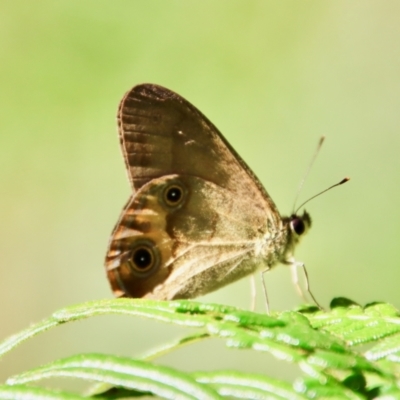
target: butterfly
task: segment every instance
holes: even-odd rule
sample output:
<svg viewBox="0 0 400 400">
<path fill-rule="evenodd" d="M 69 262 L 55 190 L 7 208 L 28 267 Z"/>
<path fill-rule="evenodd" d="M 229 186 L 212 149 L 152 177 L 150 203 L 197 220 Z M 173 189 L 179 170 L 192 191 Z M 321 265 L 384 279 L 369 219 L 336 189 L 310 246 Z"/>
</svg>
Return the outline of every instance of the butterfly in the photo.
<svg viewBox="0 0 400 400">
<path fill-rule="evenodd" d="M 293 258 L 294 249 L 311 225 L 311 219 L 306 210 L 300 215 L 281 216 L 275 204 L 256 176 L 213 124 L 195 107 L 179 95 L 163 87 L 152 84 L 141 84 L 133 88 L 123 97 L 118 110 L 118 122 L 120 143 L 132 190 L 132 194 L 125 206 L 111 235 L 105 263 L 108 278 L 115 296 L 167 300 L 192 298 L 208 293 L 255 272 L 269 270 L 279 263 L 295 266 L 299 264 Z"/>
</svg>

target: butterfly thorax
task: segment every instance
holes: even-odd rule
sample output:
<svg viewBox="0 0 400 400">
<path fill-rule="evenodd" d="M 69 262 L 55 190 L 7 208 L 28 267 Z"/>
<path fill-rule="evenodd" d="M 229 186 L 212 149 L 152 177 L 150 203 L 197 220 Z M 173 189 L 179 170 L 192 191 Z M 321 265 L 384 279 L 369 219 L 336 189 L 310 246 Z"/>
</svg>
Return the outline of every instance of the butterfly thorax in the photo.
<svg viewBox="0 0 400 400">
<path fill-rule="evenodd" d="M 276 226 L 268 221 L 267 224 L 266 231 L 258 248 L 256 248 L 256 253 L 262 260 L 262 264 L 268 269 L 269 269 L 280 263 L 285 264 L 290 264 L 292 259 L 295 248 L 299 242 L 301 237 L 307 232 L 311 225 L 311 219 L 308 213 L 304 212 L 301 216 L 293 214 L 288 217 L 283 217 L 279 220 L 279 224 Z"/>
</svg>

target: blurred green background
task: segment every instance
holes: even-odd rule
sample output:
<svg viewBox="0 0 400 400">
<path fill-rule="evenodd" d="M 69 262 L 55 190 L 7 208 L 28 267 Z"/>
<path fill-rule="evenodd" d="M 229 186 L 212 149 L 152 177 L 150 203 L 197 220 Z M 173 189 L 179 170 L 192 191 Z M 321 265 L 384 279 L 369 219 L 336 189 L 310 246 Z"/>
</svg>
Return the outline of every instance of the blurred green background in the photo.
<svg viewBox="0 0 400 400">
<path fill-rule="evenodd" d="M 116 134 L 116 110 L 123 93 L 140 82 L 157 83 L 178 92 L 199 108 L 222 132 L 260 178 L 283 214 L 290 213 L 296 190 L 321 134 L 328 136 L 325 144 L 300 197 L 303 200 L 348 175 L 352 181 L 307 205 L 315 223 L 297 252 L 296 258 L 306 263 L 315 295 L 325 307 L 334 296 L 347 296 L 361 303 L 379 300 L 391 302 L 399 307 L 400 155 L 400 3 L 396 1 L 267 1 L 231 0 L 209 1 L 136 1 L 66 0 L 33 2 L 2 0 L 0 18 L 0 222 L 0 339 L 5 338 L 67 305 L 112 296 L 102 268 L 108 237 L 130 192 Z M 77 324 L 69 324 L 35 338 L 7 356 L 0 364 L 0 379 L 63 356 L 85 351 L 105 352 L 137 356 L 181 334 L 183 330 L 140 319 L 105 317 Z M 291 378 L 299 372 L 262 354 L 227 350 L 217 340 L 183 349 L 158 361 L 185 370 L 237 368 Z M 291 309 L 301 302 L 291 285 L 289 269 L 281 266 L 266 276 L 272 310 Z M 247 279 L 206 296 L 204 300 L 248 308 L 250 301 L 249 283 Z M 257 310 L 264 311 L 263 297 L 259 294 Z"/>
</svg>

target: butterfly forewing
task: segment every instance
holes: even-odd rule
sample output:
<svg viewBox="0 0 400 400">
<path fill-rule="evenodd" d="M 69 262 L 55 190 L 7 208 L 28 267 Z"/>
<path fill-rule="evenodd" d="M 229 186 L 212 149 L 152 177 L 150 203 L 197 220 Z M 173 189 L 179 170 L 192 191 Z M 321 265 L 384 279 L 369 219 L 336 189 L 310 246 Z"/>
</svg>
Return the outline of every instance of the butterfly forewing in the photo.
<svg viewBox="0 0 400 400">
<path fill-rule="evenodd" d="M 215 183 L 234 192 L 239 192 L 250 199 L 254 198 L 254 202 L 262 209 L 267 199 L 268 208 L 277 210 L 271 198 L 265 195 L 265 190 L 253 173 L 241 158 L 228 143 L 214 125 L 198 110 L 179 95 L 165 88 L 156 85 L 144 84 L 135 87 L 125 95 L 120 105 L 118 115 L 118 122 L 121 145 L 132 186 L 137 189 L 150 180 L 164 175 L 177 174 L 196 176 Z"/>
</svg>

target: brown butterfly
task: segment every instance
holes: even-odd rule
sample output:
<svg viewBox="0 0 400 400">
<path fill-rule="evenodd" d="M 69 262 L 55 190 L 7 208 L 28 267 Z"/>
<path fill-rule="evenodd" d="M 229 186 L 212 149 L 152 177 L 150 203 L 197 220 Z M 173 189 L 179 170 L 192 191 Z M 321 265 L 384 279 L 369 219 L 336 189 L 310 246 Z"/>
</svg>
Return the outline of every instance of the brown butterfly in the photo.
<svg viewBox="0 0 400 400">
<path fill-rule="evenodd" d="M 269 270 L 278 263 L 297 265 L 293 258 L 293 251 L 299 240 L 310 228 L 311 220 L 307 211 L 300 216 L 294 214 L 289 217 L 282 217 L 274 203 L 256 176 L 216 128 L 200 111 L 179 95 L 163 87 L 151 84 L 144 84 L 133 87 L 121 101 L 118 113 L 118 121 L 120 142 L 133 192 L 124 209 L 115 227 L 111 237 L 105 263 L 108 277 L 114 294 L 119 297 L 140 297 L 165 300 L 191 298 L 210 292 L 255 272 Z"/>
</svg>

